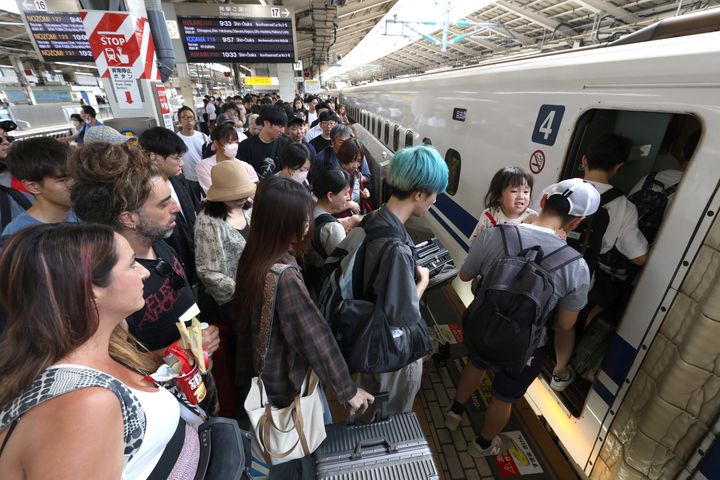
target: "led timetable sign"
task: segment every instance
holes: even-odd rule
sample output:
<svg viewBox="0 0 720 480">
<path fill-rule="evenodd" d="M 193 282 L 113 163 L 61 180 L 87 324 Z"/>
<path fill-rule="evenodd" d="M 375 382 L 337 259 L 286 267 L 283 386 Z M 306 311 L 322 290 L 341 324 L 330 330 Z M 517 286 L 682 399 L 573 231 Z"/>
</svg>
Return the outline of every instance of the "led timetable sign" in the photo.
<svg viewBox="0 0 720 480">
<path fill-rule="evenodd" d="M 259 63 L 295 63 L 292 24 L 291 19 L 277 18 L 248 18 L 177 16 L 180 34 L 188 62 Z"/>
<path fill-rule="evenodd" d="M 48 62 L 94 62 L 93 55 L 79 13 L 35 11 L 26 11 L 25 16 L 30 32 L 44 60 Z"/>
</svg>

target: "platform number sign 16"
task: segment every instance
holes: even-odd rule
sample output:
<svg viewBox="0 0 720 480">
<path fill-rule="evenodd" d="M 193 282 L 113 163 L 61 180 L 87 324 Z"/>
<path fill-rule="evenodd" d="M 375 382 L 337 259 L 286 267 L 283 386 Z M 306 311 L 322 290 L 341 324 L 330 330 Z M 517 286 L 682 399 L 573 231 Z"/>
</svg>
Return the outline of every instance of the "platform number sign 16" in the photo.
<svg viewBox="0 0 720 480">
<path fill-rule="evenodd" d="M 561 123 L 565 111 L 565 107 L 561 105 L 541 105 L 532 134 L 532 142 L 550 146 L 554 145 Z"/>
</svg>

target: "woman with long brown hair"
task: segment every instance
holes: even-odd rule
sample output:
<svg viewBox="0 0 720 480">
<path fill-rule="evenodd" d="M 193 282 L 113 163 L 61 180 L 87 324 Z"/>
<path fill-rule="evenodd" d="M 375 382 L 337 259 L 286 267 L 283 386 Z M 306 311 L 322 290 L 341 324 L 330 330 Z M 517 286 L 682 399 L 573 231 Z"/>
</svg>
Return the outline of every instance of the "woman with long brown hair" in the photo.
<svg viewBox="0 0 720 480">
<path fill-rule="evenodd" d="M 239 352 L 252 357 L 238 357 L 238 366 L 251 364 L 256 373 L 259 366 L 258 350 L 263 291 L 267 274 L 275 264 L 291 265 L 279 278 L 269 347 L 264 364 L 263 382 L 270 402 L 273 406 L 281 408 L 288 406 L 299 392 L 308 370 L 314 370 L 324 385 L 330 388 L 339 402 L 348 404 L 354 410 L 366 407 L 374 398 L 355 386 L 328 323 L 317 309 L 308 292 L 297 264 L 297 259 L 303 255 L 308 241 L 313 209 L 311 194 L 300 184 L 285 177 L 273 176 L 261 181 L 256 193 L 249 237 L 239 262 L 235 295 L 239 340 Z M 245 390 L 249 387 L 250 375 L 239 377 Z M 282 469 L 293 467 L 281 464 Z"/>
<path fill-rule="evenodd" d="M 122 326 L 126 317 L 144 306 L 143 283 L 150 273 L 137 262 L 128 241 L 107 226 L 80 224 L 49 224 L 28 228 L 9 238 L 0 257 L 0 301 L 8 313 L 8 323 L 0 344 L 0 445 L 0 470 L 4 479 L 146 478 L 156 467 L 165 448 L 176 433 L 184 435 L 183 454 L 172 468 L 173 478 L 194 478 L 199 458 L 198 433 L 181 418 L 188 413 L 168 391 L 149 382 L 137 370 L 154 369 L 152 359 L 132 347 Z M 199 417 L 189 413 L 186 417 L 191 424 L 199 424 Z"/>
</svg>

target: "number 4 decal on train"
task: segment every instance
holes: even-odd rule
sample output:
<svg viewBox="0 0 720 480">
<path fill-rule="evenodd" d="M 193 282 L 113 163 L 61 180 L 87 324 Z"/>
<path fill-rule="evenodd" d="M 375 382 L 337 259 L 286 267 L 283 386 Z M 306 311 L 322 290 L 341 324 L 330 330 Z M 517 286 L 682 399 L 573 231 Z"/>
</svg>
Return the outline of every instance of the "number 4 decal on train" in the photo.
<svg viewBox="0 0 720 480">
<path fill-rule="evenodd" d="M 532 134 L 532 142 L 550 146 L 554 145 L 564 113 L 565 107 L 561 105 L 541 105 Z"/>
</svg>

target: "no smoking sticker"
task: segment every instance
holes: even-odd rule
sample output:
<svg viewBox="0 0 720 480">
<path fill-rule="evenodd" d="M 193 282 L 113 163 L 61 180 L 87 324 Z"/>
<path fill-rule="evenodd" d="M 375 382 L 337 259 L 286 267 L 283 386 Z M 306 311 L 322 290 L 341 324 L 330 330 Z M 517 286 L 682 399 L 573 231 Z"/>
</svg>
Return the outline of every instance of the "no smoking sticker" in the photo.
<svg viewBox="0 0 720 480">
<path fill-rule="evenodd" d="M 544 169 L 545 163 L 545 156 L 544 152 L 540 150 L 536 150 L 536 151 L 532 153 L 529 163 L 529 167 L 532 173 L 536 175 L 540 173 Z"/>
</svg>

